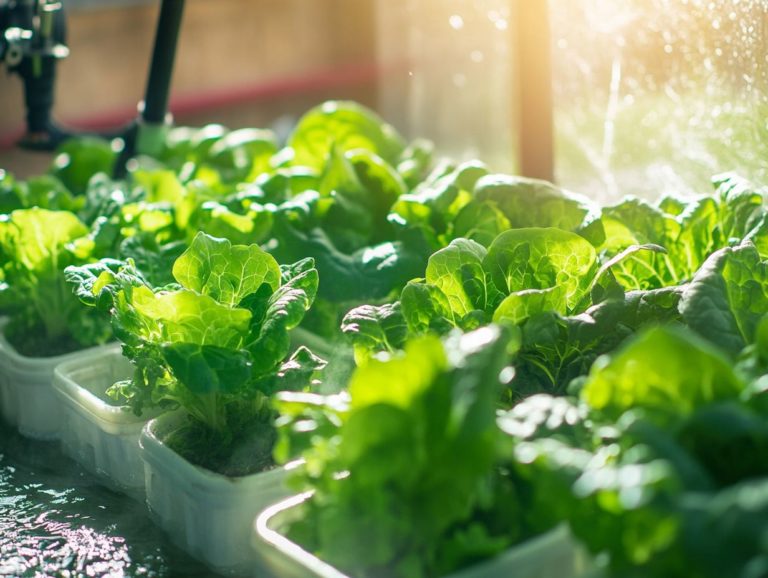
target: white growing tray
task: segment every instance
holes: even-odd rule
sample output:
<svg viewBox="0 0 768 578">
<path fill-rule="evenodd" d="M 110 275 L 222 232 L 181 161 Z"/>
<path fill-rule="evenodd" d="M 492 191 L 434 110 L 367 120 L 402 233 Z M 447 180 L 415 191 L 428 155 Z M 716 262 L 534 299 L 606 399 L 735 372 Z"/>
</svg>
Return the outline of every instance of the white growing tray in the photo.
<svg viewBox="0 0 768 578">
<path fill-rule="evenodd" d="M 255 560 L 250 544 L 250 535 L 254 519 L 262 510 L 291 494 L 284 483 L 288 470 L 299 466 L 299 462 L 258 474 L 233 478 L 218 474 L 189 463 L 163 443 L 164 435 L 186 418 L 181 412 L 173 412 L 149 421 L 142 432 L 140 443 L 145 467 L 147 504 L 155 521 L 177 545 L 219 573 L 241 575 L 250 573 Z"/>
<path fill-rule="evenodd" d="M 143 427 L 150 418 L 157 415 L 157 411 L 137 417 L 127 406 L 117 405 L 106 396 L 106 390 L 117 381 L 130 378 L 133 366 L 122 355 L 118 347 L 114 347 L 91 353 L 61 364 L 56 369 L 54 375 L 54 388 L 61 401 L 62 424 L 60 437 L 64 451 L 87 470 L 101 478 L 108 486 L 131 495 L 141 496 L 144 488 L 144 466 L 140 456 L 139 439 Z"/>
<path fill-rule="evenodd" d="M 550 531 L 526 541 L 489 560 L 452 574 L 445 578 L 573 578 L 584 575 L 591 570 L 591 562 L 581 547 L 574 541 L 567 526 L 560 525 Z M 266 569 L 274 575 L 283 578 L 351 578 L 346 574 L 318 558 L 285 536 L 287 526 L 301 517 L 303 504 L 313 496 L 311 491 L 291 497 L 266 509 L 258 516 L 252 530 L 251 544 L 259 561 L 259 570 Z"/>
<path fill-rule="evenodd" d="M 58 364 L 102 351 L 110 346 L 98 346 L 58 356 L 34 358 L 24 356 L 18 353 L 5 337 L 4 330 L 8 320 L 4 319 L 0 321 L 0 413 L 4 421 L 18 429 L 21 434 L 27 437 L 40 440 L 58 440 L 61 418 L 60 404 L 53 390 L 52 381 L 54 370 Z"/>
</svg>

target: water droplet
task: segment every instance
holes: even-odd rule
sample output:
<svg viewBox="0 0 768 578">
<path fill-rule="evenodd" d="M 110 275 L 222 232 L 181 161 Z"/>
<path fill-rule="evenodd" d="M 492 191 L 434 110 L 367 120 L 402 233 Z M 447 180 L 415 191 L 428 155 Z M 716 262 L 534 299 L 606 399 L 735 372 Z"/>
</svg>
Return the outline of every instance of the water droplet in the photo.
<svg viewBox="0 0 768 578">
<path fill-rule="evenodd" d="M 456 30 L 461 30 L 464 26 L 464 20 L 459 14 L 455 14 L 449 17 L 449 23 L 452 28 Z"/>
<path fill-rule="evenodd" d="M 500 382 L 506 385 L 510 383 L 514 378 L 515 374 L 515 370 L 512 366 L 507 366 L 501 370 L 499 377 Z"/>
<path fill-rule="evenodd" d="M 461 73 L 458 73 L 453 75 L 453 82 L 456 87 L 461 88 L 465 86 L 467 82 L 467 79 L 465 75 Z"/>
<path fill-rule="evenodd" d="M 481 63 L 484 59 L 484 55 L 482 51 L 478 50 L 475 50 L 471 52 L 470 57 L 473 62 L 477 63 Z"/>
</svg>

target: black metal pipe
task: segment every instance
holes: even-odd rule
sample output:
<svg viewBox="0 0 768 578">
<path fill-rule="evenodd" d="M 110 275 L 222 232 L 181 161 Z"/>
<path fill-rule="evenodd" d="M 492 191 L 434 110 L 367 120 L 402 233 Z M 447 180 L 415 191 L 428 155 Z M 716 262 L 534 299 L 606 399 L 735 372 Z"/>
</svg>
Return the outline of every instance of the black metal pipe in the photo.
<svg viewBox="0 0 768 578">
<path fill-rule="evenodd" d="M 174 65 L 178 37 L 184 8 L 185 0 L 163 0 L 161 6 L 156 33 L 151 65 L 148 78 L 142 117 L 145 122 L 155 124 L 163 123 L 167 112 L 172 74 Z"/>
<path fill-rule="evenodd" d="M 135 155 L 140 124 L 164 124 L 167 112 L 172 74 L 185 0 L 162 0 L 146 89 L 145 99 L 140 113 L 141 119 L 133 122 L 126 128 L 123 134 L 124 146 L 116 162 L 113 173 L 114 178 L 125 178 L 127 161 Z"/>
</svg>

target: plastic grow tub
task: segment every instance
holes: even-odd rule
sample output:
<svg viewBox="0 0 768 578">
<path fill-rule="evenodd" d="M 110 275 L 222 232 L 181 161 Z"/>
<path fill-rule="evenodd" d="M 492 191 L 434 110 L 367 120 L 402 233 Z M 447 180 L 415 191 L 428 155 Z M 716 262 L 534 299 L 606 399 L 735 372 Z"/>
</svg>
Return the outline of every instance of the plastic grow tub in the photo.
<svg viewBox="0 0 768 578">
<path fill-rule="evenodd" d="M 108 349 L 83 355 L 76 359 L 60 364 L 54 371 L 53 386 L 61 401 L 62 420 L 60 438 L 64 451 L 87 470 L 104 480 L 108 486 L 130 495 L 141 496 L 144 486 L 144 466 L 140 456 L 139 437 L 146 422 L 157 415 L 158 410 L 138 417 L 126 406 L 116 404 L 106 396 L 106 390 L 117 381 L 130 378 L 133 365 L 121 354 L 118 345 Z"/>
<path fill-rule="evenodd" d="M 489 560 L 452 574 L 445 578 L 480 578 L 497 577 L 532 578 L 567 578 L 581 576 L 592 569 L 589 558 L 583 550 L 573 539 L 567 526 L 561 525 L 552 530 L 522 543 Z M 306 492 L 289 498 L 266 509 L 258 516 L 252 530 L 251 544 L 259 563 L 254 575 L 265 570 L 283 578 L 350 578 L 340 570 L 321 560 L 285 536 L 285 527 L 301 517 L 303 504 L 312 497 L 312 492 Z"/>
<path fill-rule="evenodd" d="M 141 455 L 145 465 L 146 497 L 151 516 L 178 546 L 219 573 L 240 575 L 249 574 L 254 563 L 254 555 L 249 543 L 253 521 L 261 511 L 289 495 L 290 491 L 284 484 L 288 471 L 301 465 L 298 461 L 279 468 L 243 477 L 228 477 L 191 464 L 163 443 L 163 438 L 186 418 L 184 413 L 174 412 L 149 421 L 144 428 L 140 439 Z"/>
<path fill-rule="evenodd" d="M 59 364 L 86 356 L 91 356 L 111 346 L 97 346 L 74 352 L 51 357 L 27 357 L 18 353 L 5 337 L 6 318 L 0 322 L 0 413 L 5 422 L 17 428 L 22 435 L 36 440 L 54 440 L 58 438 L 61 420 L 60 404 L 52 385 L 54 370 Z"/>
</svg>

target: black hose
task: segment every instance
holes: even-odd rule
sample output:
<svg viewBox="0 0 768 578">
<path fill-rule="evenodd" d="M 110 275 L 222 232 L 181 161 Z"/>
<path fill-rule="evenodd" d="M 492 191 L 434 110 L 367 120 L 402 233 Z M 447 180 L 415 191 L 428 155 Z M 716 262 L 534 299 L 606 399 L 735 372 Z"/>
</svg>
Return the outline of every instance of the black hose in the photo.
<svg viewBox="0 0 768 578">
<path fill-rule="evenodd" d="M 143 109 L 141 113 L 141 121 L 132 123 L 126 130 L 123 136 L 124 146 L 115 164 L 114 173 L 114 178 L 123 178 L 126 174 L 126 162 L 135 155 L 137 138 L 141 123 L 156 124 L 164 124 L 167 111 L 178 37 L 182 19 L 185 0 L 163 0 L 156 30 L 155 40 L 148 78 Z"/>
<path fill-rule="evenodd" d="M 142 116 L 145 122 L 155 124 L 160 124 L 164 122 L 168 105 L 171 81 L 179 32 L 184 8 L 185 0 L 163 0 L 158 22 L 150 70 L 146 90 L 144 109 Z"/>
</svg>

